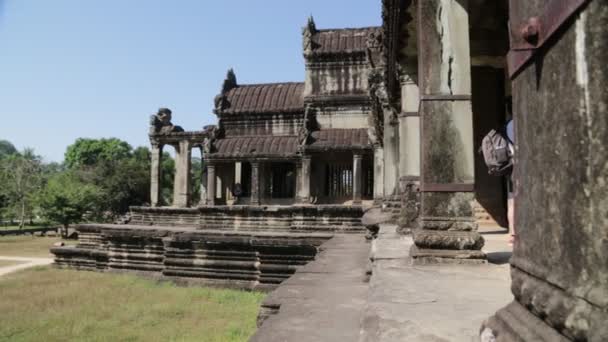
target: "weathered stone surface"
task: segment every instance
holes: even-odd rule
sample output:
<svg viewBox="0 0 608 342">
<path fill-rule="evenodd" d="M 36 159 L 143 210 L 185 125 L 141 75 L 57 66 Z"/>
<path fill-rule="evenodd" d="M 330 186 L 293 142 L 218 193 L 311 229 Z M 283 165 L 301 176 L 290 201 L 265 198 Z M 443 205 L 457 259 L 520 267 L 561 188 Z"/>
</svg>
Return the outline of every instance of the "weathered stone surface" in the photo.
<svg viewBox="0 0 608 342">
<path fill-rule="evenodd" d="M 293 206 L 205 206 L 197 208 L 165 208 L 131 207 L 132 224 L 143 225 L 155 225 L 185 227 L 195 227 L 202 230 L 212 229 L 217 230 L 229 230 L 312 232 L 334 232 L 357 233 L 364 232 L 365 228 L 361 222 L 363 211 L 362 206 L 316 205 L 295 205 Z"/>
<path fill-rule="evenodd" d="M 319 246 L 333 236 L 328 234 L 313 234 L 253 232 L 235 232 L 211 230 L 204 231 L 182 228 L 111 225 L 81 225 L 76 228 L 83 239 L 77 246 L 63 247 L 55 247 L 50 250 L 56 255 L 55 263 L 58 267 L 111 272 L 132 272 L 160 279 L 172 280 L 178 283 L 197 284 L 264 290 L 273 288 L 293 274 L 298 268 L 313 260 Z"/>
<path fill-rule="evenodd" d="M 479 233 L 473 232 L 440 231 L 433 231 L 420 229 L 413 231 L 414 242 L 418 247 L 428 249 L 442 249 L 465 250 L 480 250 L 484 244 L 484 239 Z"/>
<path fill-rule="evenodd" d="M 517 147 L 515 169 L 516 181 L 515 218 L 518 241 L 511 260 L 513 281 L 512 291 L 517 301 L 498 313 L 483 326 L 491 329 L 499 341 L 525 340 L 556 341 L 566 339 L 580 341 L 605 341 L 607 336 L 608 308 L 608 164 L 608 119 L 606 112 L 608 105 L 608 69 L 604 61 L 608 58 L 608 9 L 603 1 L 590 1 L 583 11 L 567 21 L 543 52 L 515 78 L 513 92 Z M 523 2 L 511 1 L 511 22 L 524 22 L 529 16 L 541 14 L 546 2 L 537 0 Z"/>
<path fill-rule="evenodd" d="M 258 317 L 259 329 L 250 340 L 255 342 L 294 341 L 300 342 L 315 341 L 357 341 L 360 331 L 360 324 L 364 311 L 368 286 L 365 273 L 369 252 L 369 245 L 362 236 L 352 235 L 338 235 L 323 244 L 316 260 L 299 269 L 295 274 L 267 296 L 263 303 Z"/>
</svg>

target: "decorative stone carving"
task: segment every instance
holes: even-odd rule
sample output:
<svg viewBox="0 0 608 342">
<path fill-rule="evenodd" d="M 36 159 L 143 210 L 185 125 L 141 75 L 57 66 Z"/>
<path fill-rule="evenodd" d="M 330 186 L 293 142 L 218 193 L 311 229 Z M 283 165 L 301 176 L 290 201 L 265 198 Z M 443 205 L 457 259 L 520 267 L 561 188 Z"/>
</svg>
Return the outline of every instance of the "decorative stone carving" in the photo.
<svg viewBox="0 0 608 342">
<path fill-rule="evenodd" d="M 298 138 L 300 143 L 300 147 L 303 148 L 308 144 L 310 135 L 313 129 L 314 115 L 314 108 L 310 105 L 306 105 L 304 115 L 303 121 L 299 129 L 298 134 Z"/>
<path fill-rule="evenodd" d="M 303 41 L 303 53 L 306 55 L 311 54 L 314 48 L 314 43 L 312 38 L 317 31 L 316 25 L 312 16 L 311 15 L 308 19 L 307 25 L 302 29 Z"/>
<path fill-rule="evenodd" d="M 214 113 L 217 114 L 221 113 L 224 110 L 230 107 L 230 103 L 227 99 L 226 94 L 231 90 L 238 87 L 237 79 L 234 71 L 232 68 L 228 70 L 225 80 L 224 80 L 220 94 L 215 97 L 214 102 L 215 106 Z"/>
<path fill-rule="evenodd" d="M 202 144 L 202 152 L 205 154 L 212 153 L 213 151 L 213 144 L 218 137 L 220 131 L 218 127 L 214 125 L 204 126 L 203 130 L 205 137 Z"/>
<path fill-rule="evenodd" d="M 172 117 L 172 111 L 167 108 L 160 108 L 156 114 L 150 117 L 150 134 L 166 134 L 176 132 L 184 132 L 183 128 L 179 126 L 173 125 L 171 121 Z"/>
<path fill-rule="evenodd" d="M 401 208 L 398 221 L 399 227 L 399 232 L 405 234 L 409 233 L 418 226 L 418 221 L 420 209 L 420 204 L 419 181 L 406 181 L 401 192 Z"/>
<path fill-rule="evenodd" d="M 369 33 L 366 41 L 367 47 L 367 58 L 371 68 L 383 67 L 385 61 L 383 55 L 384 54 L 383 37 L 382 31 L 378 30 L 374 30 Z"/>
</svg>

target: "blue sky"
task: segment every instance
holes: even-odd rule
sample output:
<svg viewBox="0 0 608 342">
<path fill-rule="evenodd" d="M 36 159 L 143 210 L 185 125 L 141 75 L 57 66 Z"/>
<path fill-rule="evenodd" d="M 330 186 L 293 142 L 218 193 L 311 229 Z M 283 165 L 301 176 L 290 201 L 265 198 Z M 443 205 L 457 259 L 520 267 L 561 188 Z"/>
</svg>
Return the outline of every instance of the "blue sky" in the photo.
<svg viewBox="0 0 608 342">
<path fill-rule="evenodd" d="M 0 139 L 10 140 L 19 148 L 32 147 L 48 161 L 61 161 L 66 147 L 79 137 L 115 137 L 128 141 L 132 146 L 148 145 L 147 134 L 148 117 L 163 105 L 174 110 L 174 123 L 194 131 L 217 120 L 212 113 L 213 99 L 218 92 L 227 69 L 231 67 L 235 69 L 239 83 L 256 83 L 282 81 L 303 81 L 304 69 L 301 51 L 301 28 L 312 13 L 319 28 L 371 26 L 380 24 L 380 0 L 231 0 L 0 0 L 0 104 L 1 112 Z"/>
</svg>

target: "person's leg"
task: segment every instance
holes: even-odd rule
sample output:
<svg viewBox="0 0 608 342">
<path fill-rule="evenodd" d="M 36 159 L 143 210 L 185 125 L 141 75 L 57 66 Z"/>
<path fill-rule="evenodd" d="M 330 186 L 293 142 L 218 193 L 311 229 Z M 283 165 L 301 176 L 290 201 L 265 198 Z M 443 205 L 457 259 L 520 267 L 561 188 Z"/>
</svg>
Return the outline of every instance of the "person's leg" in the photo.
<svg viewBox="0 0 608 342">
<path fill-rule="evenodd" d="M 508 213 L 508 221 L 510 238 L 509 239 L 509 244 L 512 245 L 514 244 L 516 237 L 515 229 L 514 224 L 514 198 L 512 193 L 509 193 L 508 201 L 507 202 L 508 210 L 507 215 Z"/>
</svg>

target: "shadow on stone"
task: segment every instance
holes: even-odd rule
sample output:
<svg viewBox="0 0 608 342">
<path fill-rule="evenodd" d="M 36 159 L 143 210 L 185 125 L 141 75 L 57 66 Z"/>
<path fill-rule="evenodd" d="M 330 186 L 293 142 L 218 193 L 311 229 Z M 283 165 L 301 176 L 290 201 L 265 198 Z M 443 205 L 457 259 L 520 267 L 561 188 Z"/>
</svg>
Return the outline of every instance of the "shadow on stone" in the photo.
<svg viewBox="0 0 608 342">
<path fill-rule="evenodd" d="M 509 261 L 512 255 L 512 252 L 492 252 L 486 254 L 488 262 L 492 264 L 502 265 L 505 264 L 509 263 Z"/>
</svg>

